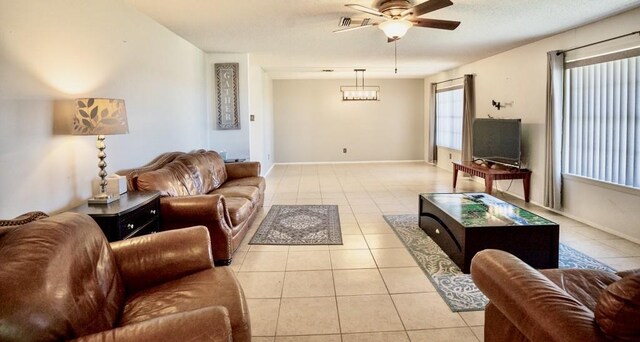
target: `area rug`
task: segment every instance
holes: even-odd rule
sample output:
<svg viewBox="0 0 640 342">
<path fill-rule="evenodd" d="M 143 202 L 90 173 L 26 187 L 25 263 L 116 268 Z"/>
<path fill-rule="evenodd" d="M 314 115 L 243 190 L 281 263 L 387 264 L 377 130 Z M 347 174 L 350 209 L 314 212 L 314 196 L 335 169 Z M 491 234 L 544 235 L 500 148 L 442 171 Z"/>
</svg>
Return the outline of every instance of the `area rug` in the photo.
<svg viewBox="0 0 640 342">
<path fill-rule="evenodd" d="M 338 205 L 273 205 L 267 215 L 262 222 L 249 244 L 274 245 L 342 245 L 342 240 L 338 209 Z"/>
<path fill-rule="evenodd" d="M 460 269 L 418 225 L 418 217 L 414 215 L 389 215 L 384 218 L 407 248 L 410 253 L 452 311 L 454 312 L 483 310 L 489 301 L 475 285 L 470 275 L 462 273 Z M 572 248 L 560 243 L 559 248 L 559 268 L 566 268 L 593 269 L 615 272 L 612 268 Z"/>
</svg>

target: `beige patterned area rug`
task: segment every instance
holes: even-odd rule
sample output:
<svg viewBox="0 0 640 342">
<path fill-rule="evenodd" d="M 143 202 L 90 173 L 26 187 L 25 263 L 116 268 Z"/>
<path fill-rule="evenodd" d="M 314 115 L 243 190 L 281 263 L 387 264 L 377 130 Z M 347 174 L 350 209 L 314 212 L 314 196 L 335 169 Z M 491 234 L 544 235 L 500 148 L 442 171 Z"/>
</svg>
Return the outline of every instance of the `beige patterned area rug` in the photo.
<svg viewBox="0 0 640 342">
<path fill-rule="evenodd" d="M 338 205 L 273 205 L 267 215 L 262 222 L 249 244 L 260 245 L 342 245 L 342 240 L 338 209 Z"/>
</svg>

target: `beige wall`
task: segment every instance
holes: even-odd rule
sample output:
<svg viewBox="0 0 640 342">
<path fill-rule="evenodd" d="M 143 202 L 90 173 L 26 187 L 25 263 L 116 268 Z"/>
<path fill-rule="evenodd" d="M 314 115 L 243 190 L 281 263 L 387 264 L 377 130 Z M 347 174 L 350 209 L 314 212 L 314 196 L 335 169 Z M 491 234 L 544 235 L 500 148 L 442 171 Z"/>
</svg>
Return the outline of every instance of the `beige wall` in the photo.
<svg viewBox="0 0 640 342">
<path fill-rule="evenodd" d="M 424 90 L 422 80 L 408 79 L 390 80 L 367 80 L 367 85 L 380 85 L 380 101 L 359 101 L 346 102 L 341 100 L 340 85 L 352 85 L 355 80 L 273 80 L 275 162 L 326 162 L 359 161 L 424 160 L 423 117 Z M 342 148 L 347 148 L 347 154 L 342 153 Z"/>
<path fill-rule="evenodd" d="M 522 148 L 525 165 L 533 171 L 532 177 L 531 202 L 542 203 L 543 199 L 545 144 L 546 68 L 546 51 L 566 49 L 627 33 L 637 30 L 640 19 L 640 8 L 608 19 L 576 29 L 530 44 L 430 77 L 425 80 L 425 90 L 430 83 L 468 74 L 476 74 L 476 91 L 477 117 L 487 117 L 487 113 L 499 118 L 522 118 L 523 130 Z M 637 223 L 640 219 L 640 190 L 621 191 L 592 182 L 577 182 L 573 179 L 564 178 L 565 214 L 625 237 L 640 241 L 640 230 Z M 449 168 L 448 151 L 439 152 L 439 166 Z M 521 181 L 515 181 L 509 191 L 517 196 L 523 197 Z M 511 106 L 497 110 L 491 106 L 491 100 L 502 102 L 513 102 Z M 501 189 L 506 189 L 510 181 L 501 181 L 497 183 Z"/>
<path fill-rule="evenodd" d="M 0 218 L 12 217 L 29 210 L 58 211 L 80 203 L 91 195 L 91 181 L 98 173 L 94 136 L 69 136 L 68 126 L 72 111 L 66 106 L 76 97 L 109 97 L 126 99 L 130 134 L 107 137 L 107 170 L 111 172 L 145 163 L 162 152 L 206 147 L 205 72 L 205 53 L 121 1 L 105 0 L 80 1 L 75 0 L 20 1 L 0 0 Z"/>
</svg>

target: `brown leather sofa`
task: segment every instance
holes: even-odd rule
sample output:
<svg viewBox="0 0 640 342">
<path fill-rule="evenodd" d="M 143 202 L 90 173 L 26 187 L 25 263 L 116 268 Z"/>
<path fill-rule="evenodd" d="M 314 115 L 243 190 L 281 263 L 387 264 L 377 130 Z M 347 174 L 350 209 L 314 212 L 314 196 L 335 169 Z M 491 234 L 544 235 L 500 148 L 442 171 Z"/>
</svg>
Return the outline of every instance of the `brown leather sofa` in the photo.
<svg viewBox="0 0 640 342">
<path fill-rule="evenodd" d="M 160 191 L 162 196 L 160 211 L 162 230 L 173 229 L 196 225 L 203 225 L 207 227 L 211 236 L 214 259 L 217 265 L 227 265 L 231 263 L 233 253 L 239 246 L 264 202 L 265 180 L 260 175 L 260 162 L 248 162 L 225 164 L 222 158 L 214 151 L 199 150 L 187 153 L 176 152 L 165 153 L 146 165 L 135 169 L 119 171 L 119 175 L 127 175 L 129 191 L 148 190 Z"/>
<path fill-rule="evenodd" d="M 471 272 L 473 280 L 490 301 L 485 310 L 485 326 L 484 335 L 485 341 L 546 341 L 580 342 L 599 341 L 640 341 L 640 269 L 616 274 L 602 271 L 571 269 L 552 269 L 537 271 L 511 254 L 497 250 L 485 250 L 476 254 L 472 261 Z"/>
<path fill-rule="evenodd" d="M 109 244 L 94 220 L 85 214 L 65 213 L 48 218 L 44 218 L 18 226 L 0 228 L 0 341 L 7 341 L 225 341 L 251 341 L 249 316 L 243 293 L 235 276 L 228 267 L 214 268 L 210 250 L 208 231 L 203 227 L 194 227 L 138 237 Z"/>
</svg>

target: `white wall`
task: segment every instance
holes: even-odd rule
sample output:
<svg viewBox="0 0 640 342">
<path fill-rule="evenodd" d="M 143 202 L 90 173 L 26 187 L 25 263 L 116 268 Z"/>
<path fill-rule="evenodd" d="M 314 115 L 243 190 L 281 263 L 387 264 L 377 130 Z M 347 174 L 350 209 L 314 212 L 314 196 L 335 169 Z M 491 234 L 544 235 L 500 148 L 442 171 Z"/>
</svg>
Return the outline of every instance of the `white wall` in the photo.
<svg viewBox="0 0 640 342">
<path fill-rule="evenodd" d="M 430 77 L 425 80 L 425 90 L 430 83 L 461 76 L 470 73 L 476 75 L 476 101 L 477 117 L 487 117 L 487 113 L 499 118 L 521 118 L 523 125 L 523 136 L 522 145 L 525 165 L 532 170 L 531 202 L 542 203 L 543 199 L 545 135 L 546 75 L 546 51 L 565 49 L 628 33 L 637 30 L 640 19 L 640 8 L 602 21 L 579 28 L 472 63 Z M 565 214 L 624 237 L 640 241 L 640 229 L 637 224 L 640 220 L 640 190 L 623 192 L 610 188 L 565 178 L 564 182 Z M 523 198 L 522 181 L 515 181 L 509 192 Z M 439 152 L 439 165 L 446 168 L 450 167 L 448 152 Z M 497 110 L 491 106 L 491 100 L 502 102 L 513 102 L 513 105 Z M 509 181 L 499 181 L 500 189 L 506 189 Z"/>
<path fill-rule="evenodd" d="M 262 170 L 263 175 L 267 173 L 273 164 L 273 105 L 272 80 L 260 66 L 253 64 L 250 58 L 249 92 L 250 94 L 249 109 L 249 114 L 254 116 L 254 121 L 249 121 L 250 131 L 250 160 L 261 162 Z"/>
<path fill-rule="evenodd" d="M 207 55 L 207 98 L 209 117 L 208 129 L 209 135 L 209 149 L 217 151 L 227 151 L 227 158 L 250 158 L 250 124 L 249 120 L 250 108 L 249 88 L 250 80 L 249 55 L 245 54 L 211 53 Z M 238 100 L 240 121 L 240 130 L 217 130 L 217 103 L 215 89 L 215 63 L 239 63 L 239 73 L 238 77 L 239 87 L 239 96 Z"/>
<path fill-rule="evenodd" d="M 188 150 L 204 147 L 206 143 L 205 53 L 121 1 L 105 0 L 80 1 L 74 0 L 21 1 L 0 0 L 0 217 L 9 218 L 30 210 L 57 211 L 76 205 L 91 196 L 91 181 L 98 173 L 94 136 L 69 136 L 72 111 L 68 106 L 75 97 L 108 97 L 125 99 L 130 133 L 107 137 L 107 170 L 111 172 L 145 163 L 162 152 L 174 150 Z"/>
<path fill-rule="evenodd" d="M 424 160 L 423 114 L 424 92 L 422 80 L 409 79 L 385 80 L 367 80 L 367 85 L 380 85 L 380 101 L 342 101 L 340 89 L 340 85 L 353 85 L 354 80 L 273 80 L 274 115 L 275 162 L 325 162 L 358 161 Z M 342 148 L 347 148 L 347 154 L 342 153 Z"/>
</svg>

